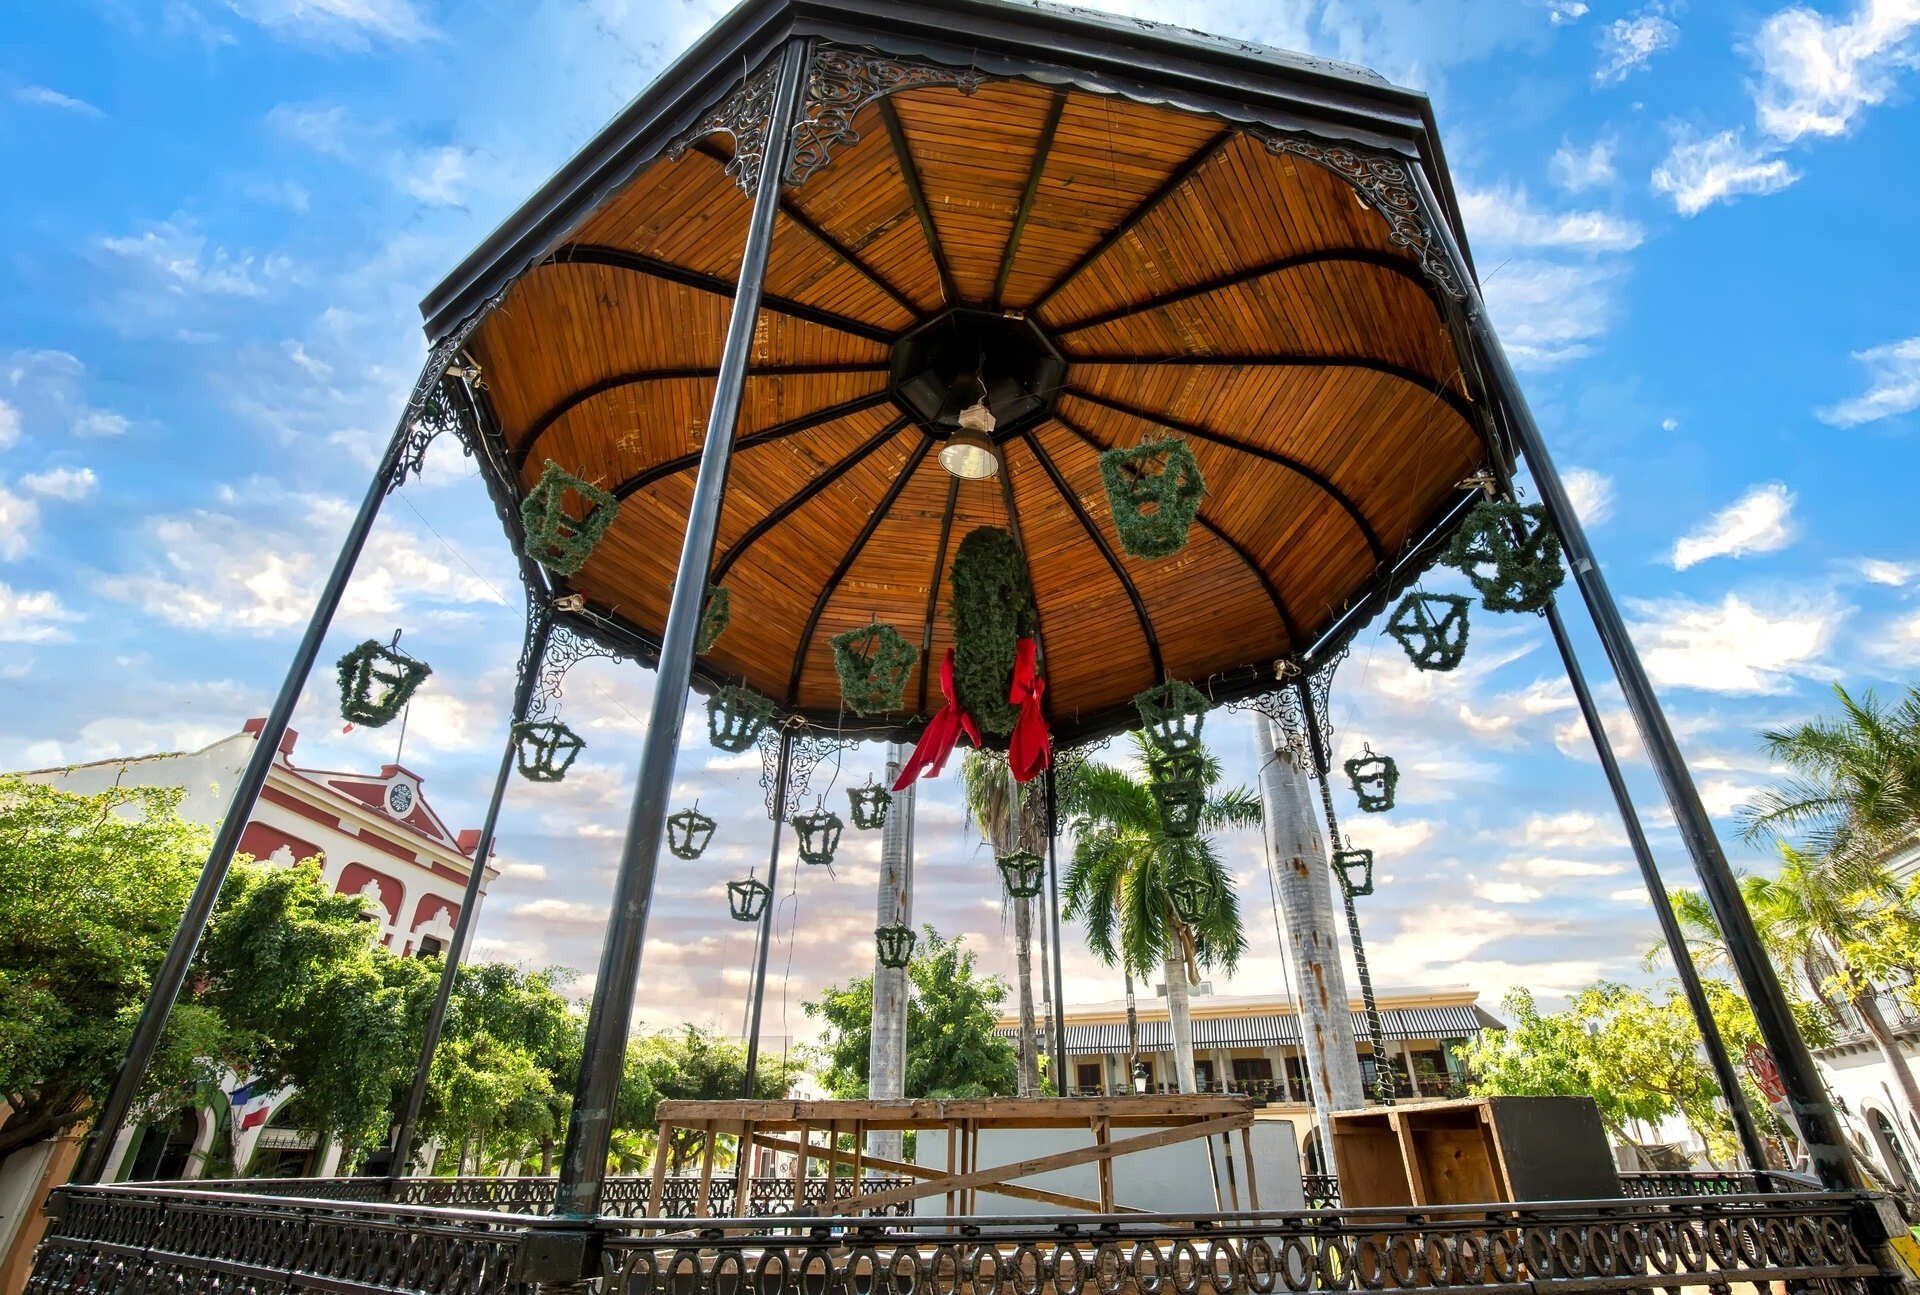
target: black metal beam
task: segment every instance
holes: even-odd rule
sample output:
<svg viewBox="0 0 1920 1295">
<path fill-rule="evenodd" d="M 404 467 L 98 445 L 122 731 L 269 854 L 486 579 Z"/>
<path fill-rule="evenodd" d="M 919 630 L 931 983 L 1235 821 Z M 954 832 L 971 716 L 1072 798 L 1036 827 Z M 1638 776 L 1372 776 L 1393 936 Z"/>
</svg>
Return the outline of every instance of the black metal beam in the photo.
<svg viewBox="0 0 1920 1295">
<path fill-rule="evenodd" d="M 1435 291 L 1420 273 L 1417 265 L 1398 255 L 1367 248 L 1331 248 L 1293 254 L 1277 258 L 1199 283 L 1161 293 L 1139 302 L 1055 326 L 1053 332 L 1062 337 L 1133 316 L 1148 313 L 1188 300 L 1251 282 L 1290 270 L 1323 264 L 1360 264 L 1386 270 L 1422 287 L 1431 300 Z"/>
<path fill-rule="evenodd" d="M 849 415 L 887 403 L 891 400 L 890 393 L 883 390 L 834 405 L 776 424 L 739 438 L 735 448 L 741 450 L 765 444 L 827 424 Z M 701 458 L 701 451 L 692 451 L 655 464 L 617 484 L 611 492 L 622 500 L 663 478 L 697 465 Z"/>
<path fill-rule="evenodd" d="M 726 279 L 624 249 L 592 244 L 565 244 L 539 264 L 543 265 L 589 264 L 628 271 L 730 299 L 735 296 L 736 285 Z M 891 331 L 841 314 L 787 298 L 768 295 L 762 298 L 763 309 L 888 346 L 897 336 Z"/>
<path fill-rule="evenodd" d="M 660 381 L 715 378 L 719 370 L 710 366 L 636 370 L 611 376 L 575 391 L 535 418 L 509 457 L 509 465 L 516 474 L 523 468 L 538 440 L 565 415 L 589 400 L 625 387 Z M 852 373 L 888 372 L 889 366 L 884 363 L 862 364 L 809 364 L 763 366 L 747 374 L 748 382 L 761 378 L 795 376 L 825 376 Z"/>
<path fill-rule="evenodd" d="M 1131 232 L 1237 136 L 1233 129 L 1223 129 L 1205 143 L 1138 204 L 1121 223 L 1112 229 L 1041 292 L 1026 309 L 1037 315 L 1058 293 Z"/>
<path fill-rule="evenodd" d="M 1375 561 L 1379 563 L 1388 561 L 1388 553 L 1373 527 L 1355 503 L 1328 478 L 1317 470 L 1288 455 L 1241 441 L 1198 424 L 1154 413 L 1069 385 L 1062 392 L 1119 413 L 1262 459 L 1288 469 L 1310 481 L 1338 504 L 1352 520 L 1363 536 Z"/>
<path fill-rule="evenodd" d="M 848 454 L 837 460 L 754 524 L 731 546 L 715 566 L 711 578 L 713 584 L 722 584 L 727 573 L 755 542 L 895 436 L 911 420 L 905 415 L 900 415 Z"/>
<path fill-rule="evenodd" d="M 1404 381 L 1441 400 L 1468 422 L 1474 421 L 1474 405 L 1448 383 L 1440 381 L 1409 367 L 1373 357 L 1298 354 L 1294 353 L 1267 355 L 1237 354 L 1180 355 L 1155 357 L 1130 352 L 1121 354 L 1070 354 L 1067 359 L 1076 367 L 1099 365 L 1140 367 L 1275 368 L 1351 368 L 1377 373 Z"/>
<path fill-rule="evenodd" d="M 940 280 L 944 302 L 949 305 L 961 304 L 959 294 L 930 210 L 903 126 L 889 98 L 881 98 L 878 107 L 900 170 L 901 179 L 921 228 Z"/>
<path fill-rule="evenodd" d="M 917 710 L 922 714 L 926 713 L 929 700 L 930 673 L 932 669 L 931 649 L 934 633 L 934 617 L 937 611 L 940 589 L 945 576 L 946 559 L 957 503 L 960 480 L 956 477 L 950 480 L 933 567 L 930 575 L 921 649 L 921 667 Z"/>
<path fill-rule="evenodd" d="M 1261 584 L 1268 596 L 1287 636 L 1289 651 L 1298 651 L 1304 646 L 1300 630 L 1278 588 L 1267 573 L 1242 544 L 1206 517 L 1203 510 L 1196 512 L 1195 519 L 1205 530 L 1230 548 Z M 1097 452 L 1102 453 L 1113 447 L 1104 445 L 1089 433 L 1056 411 L 1052 417 L 1064 428 Z"/>
<path fill-rule="evenodd" d="M 826 605 L 876 529 L 884 519 L 934 444 L 934 440 L 923 433 L 921 441 L 910 454 L 907 461 L 823 586 L 813 605 L 796 649 L 786 702 L 789 708 L 797 705 L 799 688 L 812 638 Z"/>
<path fill-rule="evenodd" d="M 1140 593 L 1117 556 L 1032 431 L 1020 433 L 1037 461 L 1103 557 L 1123 589 L 1137 616 L 1149 655 L 1154 680 L 1166 679 L 1165 664 L 1153 624 Z"/>
<path fill-rule="evenodd" d="M 991 307 L 996 310 L 1001 308 L 1003 294 L 1021 242 L 1068 98 L 1066 90 L 1056 90 L 1036 146 L 1027 182 L 1016 211 L 991 296 Z"/>
</svg>

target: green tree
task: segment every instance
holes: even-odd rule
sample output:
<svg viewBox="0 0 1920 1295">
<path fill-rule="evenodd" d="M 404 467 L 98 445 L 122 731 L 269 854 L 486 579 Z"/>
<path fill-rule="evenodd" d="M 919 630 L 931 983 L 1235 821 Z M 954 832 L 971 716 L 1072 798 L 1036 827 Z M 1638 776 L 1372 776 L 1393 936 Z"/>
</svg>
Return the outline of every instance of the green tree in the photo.
<svg viewBox="0 0 1920 1295">
<path fill-rule="evenodd" d="M 1017 784 L 1005 758 L 996 752 L 969 748 L 965 753 L 961 770 L 963 797 L 976 827 L 997 855 L 1022 850 L 1040 853 L 1045 849 L 1044 811 L 1038 795 L 1039 783 Z M 1008 896 L 1002 887 L 1003 903 L 1011 904 L 1014 918 L 1018 1032 L 1018 1092 L 1024 1096 L 1040 1092 L 1039 1042 L 1035 1016 L 1032 970 L 1032 939 L 1034 899 Z"/>
<path fill-rule="evenodd" d="M 1768 753 L 1792 772 L 1792 777 L 1742 808 L 1739 816 L 1748 839 L 1782 838 L 1792 833 L 1804 833 L 1803 846 L 1843 867 L 1862 862 L 1882 864 L 1920 833 L 1920 689 L 1910 688 L 1895 706 L 1884 705 L 1870 690 L 1856 699 L 1843 686 L 1834 685 L 1842 714 L 1764 733 L 1763 740 Z"/>
<path fill-rule="evenodd" d="M 1125 769 L 1089 761 L 1065 788 L 1065 805 L 1076 835 L 1076 846 L 1065 884 L 1066 913 L 1085 922 L 1089 946 L 1107 965 L 1145 976 L 1158 966 L 1165 978 L 1175 1039 L 1191 1040 L 1188 987 L 1204 967 L 1233 972 L 1246 943 L 1233 883 L 1207 832 L 1258 825 L 1261 817 L 1260 799 L 1247 787 L 1218 790 L 1222 772 L 1218 759 L 1206 751 L 1201 761 L 1206 794 L 1199 834 L 1185 838 L 1170 837 L 1163 832 L 1157 805 L 1147 782 Z M 1197 878 L 1210 892 L 1210 903 L 1192 924 L 1180 919 L 1169 888 L 1177 881 Z M 1194 1089 L 1191 1044 L 1175 1057 L 1183 1092 Z M 1132 734 L 1140 765 L 1144 766 L 1151 751 L 1145 737 Z"/>
<path fill-rule="evenodd" d="M 624 1080 L 615 1124 L 639 1133 L 654 1127 L 657 1103 L 662 1099 L 725 1100 L 740 1098 L 745 1086 L 745 1045 L 689 1024 L 679 1029 L 643 1035 L 628 1043 Z M 765 1101 L 785 1097 L 805 1068 L 800 1060 L 762 1055 L 757 1060 L 754 1096 Z M 677 1171 L 704 1136 L 697 1130 L 680 1129 L 666 1149 L 670 1168 Z M 630 1148 L 635 1142 L 630 1133 L 625 1141 Z"/>
<path fill-rule="evenodd" d="M 995 1032 L 995 1024 L 1008 990 L 1000 979 L 979 974 L 973 953 L 961 939 L 945 940 L 928 925 L 908 966 L 909 990 L 904 1095 L 911 1098 L 1008 1096 L 1018 1089 L 1018 1061 L 1013 1047 Z M 822 1084 L 836 1098 L 854 1099 L 867 1097 L 867 1073 L 871 1034 L 872 980 L 870 976 L 826 988 L 819 999 L 804 1004 L 807 1015 L 823 1021 L 827 1033 L 818 1054 L 824 1065 Z"/>
</svg>

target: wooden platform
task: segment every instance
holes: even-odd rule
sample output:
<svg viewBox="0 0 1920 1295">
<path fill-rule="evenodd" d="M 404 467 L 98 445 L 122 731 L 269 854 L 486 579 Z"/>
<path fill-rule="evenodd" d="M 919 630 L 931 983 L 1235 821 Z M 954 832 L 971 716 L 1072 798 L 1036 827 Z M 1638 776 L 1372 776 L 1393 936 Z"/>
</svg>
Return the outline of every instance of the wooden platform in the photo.
<svg viewBox="0 0 1920 1295">
<path fill-rule="evenodd" d="M 1239 1131 L 1250 1208 L 1259 1208 L 1250 1133 L 1254 1109 L 1250 1098 L 1222 1096 L 1149 1096 L 1106 1098 L 809 1101 L 735 1101 L 663 1100 L 658 1104 L 659 1146 L 665 1146 L 676 1129 L 702 1132 L 700 1210 L 705 1211 L 719 1134 L 740 1138 L 735 1173 L 743 1178 L 750 1174 L 752 1150 L 760 1147 L 795 1156 L 794 1175 L 797 1189 L 814 1160 L 824 1161 L 830 1174 L 845 1168 L 855 1178 L 869 1170 L 916 1179 L 911 1184 L 835 1203 L 856 1214 L 934 1195 L 944 1197 L 948 1215 L 971 1214 L 978 1189 L 1073 1211 L 1110 1213 L 1128 1208 L 1114 1200 L 1111 1161 L 1118 1156 L 1187 1141 L 1203 1141 L 1212 1167 L 1216 1208 L 1243 1209 L 1231 1135 Z M 979 1133 L 984 1129 L 1082 1129 L 1090 1130 L 1093 1141 L 1085 1147 L 993 1166 L 979 1165 Z M 946 1133 L 947 1171 L 864 1155 L 864 1139 L 869 1129 Z M 1099 1165 L 1098 1200 L 1018 1184 L 1012 1180 L 1087 1163 Z M 655 1156 L 655 1199 L 667 1172 L 665 1156 Z M 840 1135 L 851 1135 L 852 1151 L 838 1148 Z M 1114 1129 L 1149 1130 L 1115 1139 Z M 824 1145 L 809 1140 L 820 1132 L 827 1136 Z"/>
</svg>

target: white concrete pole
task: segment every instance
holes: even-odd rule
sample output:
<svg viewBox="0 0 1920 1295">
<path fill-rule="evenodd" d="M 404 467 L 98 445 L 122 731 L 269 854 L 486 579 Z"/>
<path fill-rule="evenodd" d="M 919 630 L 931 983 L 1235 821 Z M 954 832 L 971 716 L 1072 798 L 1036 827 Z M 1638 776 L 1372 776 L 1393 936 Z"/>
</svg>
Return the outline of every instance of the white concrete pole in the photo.
<svg viewBox="0 0 1920 1295">
<path fill-rule="evenodd" d="M 1362 1108 L 1365 1098 L 1333 910 L 1331 869 L 1320 831 L 1308 773 L 1290 749 L 1277 745 L 1271 721 L 1263 714 L 1255 714 L 1263 812 L 1278 873 L 1277 882 L 1300 1005 L 1301 1031 L 1325 1165 L 1332 1170 L 1331 1111 Z"/>
<path fill-rule="evenodd" d="M 904 1097 L 909 981 L 907 969 L 881 967 L 876 954 L 873 983 L 868 1086 L 869 1096 L 876 1099 Z M 912 868 L 915 785 L 909 785 L 905 790 L 894 793 L 883 830 L 881 864 L 876 907 L 876 926 L 912 925 Z M 866 1154 L 892 1160 L 902 1159 L 902 1134 L 899 1130 L 869 1131 L 866 1141 Z M 907 758 L 907 748 L 895 742 L 888 747 L 884 784 L 891 787 Z"/>
</svg>

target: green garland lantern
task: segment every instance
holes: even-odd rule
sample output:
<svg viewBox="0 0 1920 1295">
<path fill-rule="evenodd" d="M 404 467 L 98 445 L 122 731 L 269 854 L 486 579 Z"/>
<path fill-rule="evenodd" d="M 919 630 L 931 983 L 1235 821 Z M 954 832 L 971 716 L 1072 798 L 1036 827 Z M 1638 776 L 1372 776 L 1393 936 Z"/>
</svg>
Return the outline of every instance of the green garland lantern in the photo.
<svg viewBox="0 0 1920 1295">
<path fill-rule="evenodd" d="M 875 928 L 878 963 L 885 968 L 900 969 L 908 966 L 916 943 L 916 935 L 912 929 L 904 925 L 896 924 Z"/>
<path fill-rule="evenodd" d="M 727 888 L 730 914 L 734 920 L 745 923 L 758 921 L 764 911 L 771 892 L 770 887 L 755 876 L 729 882 Z"/>
<path fill-rule="evenodd" d="M 850 816 L 853 826 L 863 830 L 872 830 L 884 828 L 893 797 L 891 793 L 870 778 L 867 784 L 856 788 L 849 788 Z"/>
<path fill-rule="evenodd" d="M 821 806 L 808 813 L 794 815 L 791 822 L 799 837 L 798 853 L 802 861 L 810 865 L 831 865 L 845 825 L 837 814 Z"/>
<path fill-rule="evenodd" d="M 1173 839 L 1189 839 L 1197 833 L 1204 802 L 1204 761 L 1199 748 L 1171 752 L 1150 749 L 1148 753 L 1149 789 L 1157 806 L 1163 833 Z"/>
<path fill-rule="evenodd" d="M 1044 862 L 1040 855 L 1031 851 L 1022 850 L 999 855 L 996 864 L 1008 894 L 1015 899 L 1029 899 L 1037 897 L 1041 892 L 1044 873 Z"/>
<path fill-rule="evenodd" d="M 382 727 L 400 713 L 422 682 L 431 674 L 431 667 L 398 649 L 400 631 L 396 630 L 392 640 L 385 646 L 370 638 L 341 657 L 337 663 L 342 716 L 348 723 L 373 728 Z"/>
<path fill-rule="evenodd" d="M 521 517 L 527 555 L 562 577 L 578 573 L 619 511 L 619 501 L 612 493 L 571 474 L 548 459 L 539 481 L 521 503 Z M 567 500 L 570 495 L 579 502 L 570 508 Z"/>
<path fill-rule="evenodd" d="M 1565 577 L 1559 538 L 1548 523 L 1542 506 L 1521 506 L 1514 501 L 1487 499 L 1474 509 L 1457 531 L 1440 561 L 1461 571 L 1480 594 L 1485 608 L 1490 611 L 1542 611 Z"/>
<path fill-rule="evenodd" d="M 986 732 L 1003 736 L 1011 733 L 1019 716 L 1019 708 L 1008 700 L 1018 639 L 1035 635 L 1037 623 L 1026 559 L 1007 530 L 984 525 L 968 533 L 960 543 L 948 577 L 952 591 L 949 613 L 955 636 L 955 691 L 958 702 Z"/>
<path fill-rule="evenodd" d="M 1209 915 L 1213 906 L 1215 888 L 1210 878 L 1197 870 L 1182 871 L 1168 882 L 1167 891 L 1175 914 L 1181 922 L 1189 926 L 1195 925 Z"/>
<path fill-rule="evenodd" d="M 1455 669 L 1463 660 L 1468 641 L 1470 598 L 1455 594 L 1427 594 L 1416 592 L 1407 595 L 1396 607 L 1384 631 L 1398 643 L 1419 671 L 1446 672 Z"/>
<path fill-rule="evenodd" d="M 833 636 L 831 644 L 842 697 L 848 707 L 863 718 L 900 710 L 906 683 L 920 653 L 892 625 L 876 622 Z"/>
<path fill-rule="evenodd" d="M 696 653 L 704 655 L 713 647 L 730 623 L 730 592 L 725 586 L 716 586 L 709 589 L 703 608 L 697 631 L 696 644 Z"/>
<path fill-rule="evenodd" d="M 716 820 L 698 811 L 697 801 L 695 806 L 670 815 L 666 821 L 669 851 L 676 857 L 689 860 L 700 858 L 710 842 L 717 827 Z"/>
<path fill-rule="evenodd" d="M 1133 700 L 1141 717 L 1143 730 L 1155 748 L 1165 752 L 1180 752 L 1199 748 L 1201 731 L 1210 706 L 1208 699 L 1199 689 L 1184 681 L 1172 680 L 1138 693 Z"/>
<path fill-rule="evenodd" d="M 1363 897 L 1373 894 L 1374 888 L 1373 879 L 1374 855 L 1371 849 L 1347 849 L 1336 852 L 1333 857 L 1333 863 L 1346 894 L 1355 897 Z"/>
<path fill-rule="evenodd" d="M 517 722 L 512 728 L 518 772 L 529 781 L 547 783 L 562 781 L 586 743 L 563 723 L 557 720 Z"/>
<path fill-rule="evenodd" d="M 1383 812 L 1392 809 L 1399 776 L 1396 763 L 1390 758 L 1373 753 L 1369 745 L 1364 748 L 1363 755 L 1346 761 L 1343 765 L 1361 810 L 1370 813 Z"/>
<path fill-rule="evenodd" d="M 771 700 L 753 689 L 739 685 L 724 685 L 708 698 L 706 704 L 710 742 L 716 748 L 731 753 L 741 753 L 753 746 L 762 730 L 775 714 L 775 705 Z"/>
<path fill-rule="evenodd" d="M 1100 467 L 1115 527 L 1124 549 L 1133 556 L 1151 559 L 1169 556 L 1184 549 L 1205 488 L 1204 479 L 1193 453 L 1184 440 L 1176 437 L 1146 442 L 1132 448 L 1107 450 L 1100 455 Z"/>
</svg>

